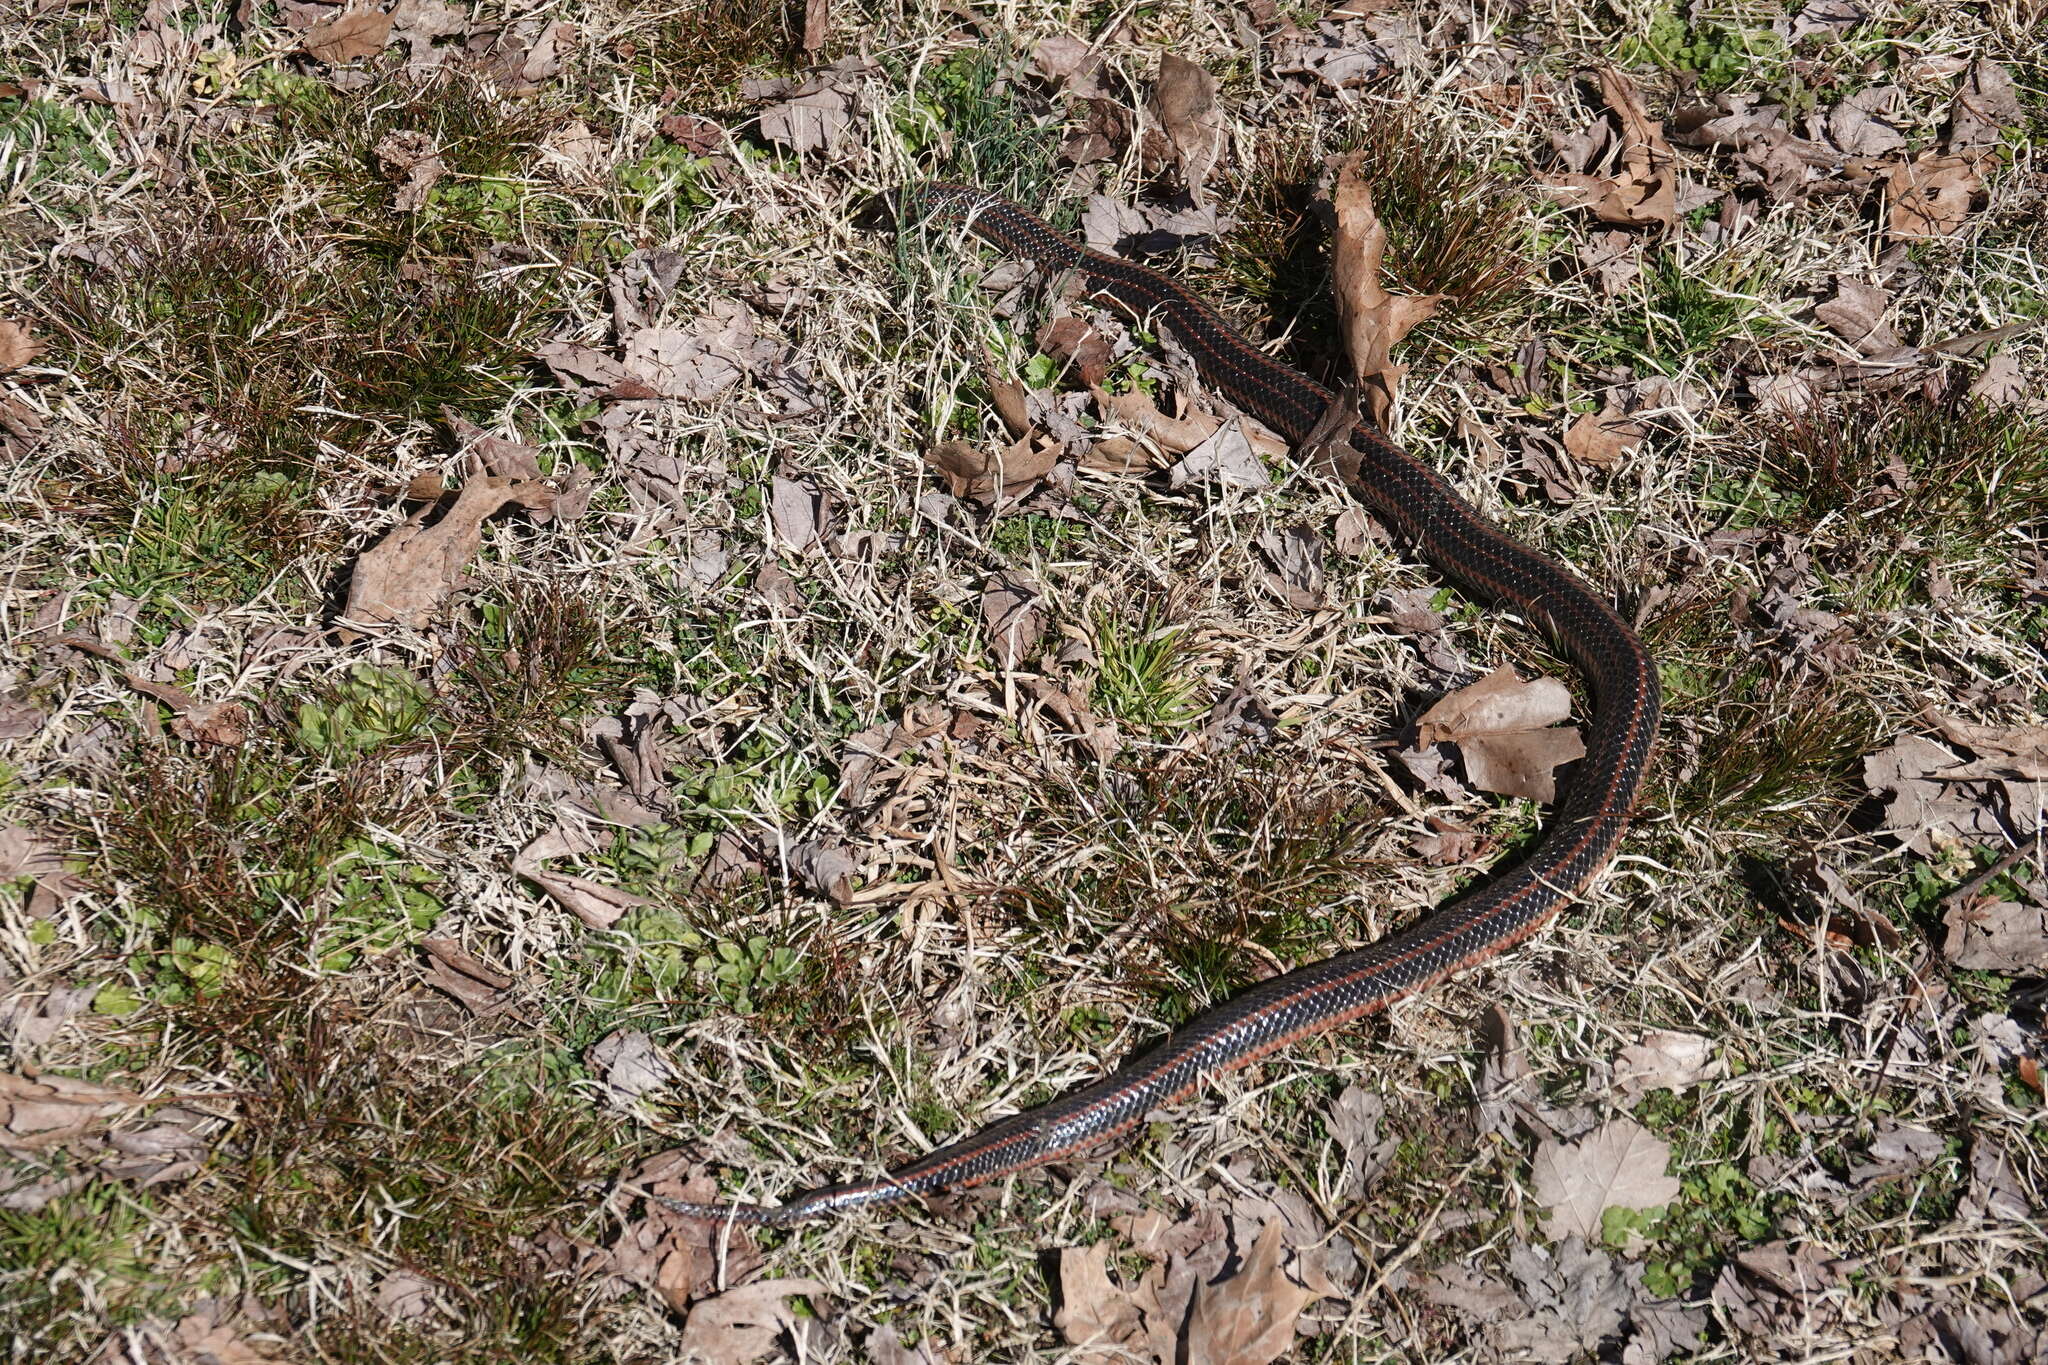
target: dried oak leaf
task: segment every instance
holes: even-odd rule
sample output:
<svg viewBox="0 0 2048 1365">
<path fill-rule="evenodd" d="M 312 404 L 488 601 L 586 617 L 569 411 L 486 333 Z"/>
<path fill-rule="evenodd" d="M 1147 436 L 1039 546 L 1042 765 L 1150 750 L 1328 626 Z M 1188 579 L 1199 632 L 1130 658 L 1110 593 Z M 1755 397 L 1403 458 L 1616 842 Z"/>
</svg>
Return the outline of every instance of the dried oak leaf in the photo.
<svg viewBox="0 0 2048 1365">
<path fill-rule="evenodd" d="M 1618 166 L 1608 176 L 1576 171 L 1543 177 L 1567 207 L 1587 207 L 1602 221 L 1629 226 L 1656 225 L 1669 229 L 1678 217 L 1673 154 L 1658 123 L 1647 115 L 1635 87 L 1620 72 L 1607 68 L 1597 75 L 1603 97 L 1619 121 Z"/>
<path fill-rule="evenodd" d="M 1416 326 L 1433 315 L 1444 295 L 1410 296 L 1390 293 L 1379 280 L 1388 236 L 1373 206 L 1370 186 L 1361 173 L 1364 152 L 1349 155 L 1342 165 L 1334 196 L 1337 218 L 1332 261 L 1336 299 L 1351 362 L 1369 418 L 1383 428 L 1388 425 L 1397 386 L 1407 367 L 1392 363 L 1390 351 Z"/>
<path fill-rule="evenodd" d="M 359 557 L 352 577 L 340 633 L 345 642 L 359 637 L 361 632 L 349 627 L 394 624 L 423 628 L 448 595 L 465 583 L 465 569 L 480 547 L 482 521 L 511 503 L 534 508 L 552 506 L 557 493 L 543 483 L 482 475 L 468 480 L 453 506 L 431 527 L 423 525 L 432 508 L 421 508 Z"/>
<path fill-rule="evenodd" d="M 1419 718 L 1417 747 L 1424 750 L 1440 742 L 1456 744 L 1471 782 L 1482 790 L 1546 802 L 1555 800 L 1555 768 L 1585 755 L 1585 747 L 1577 727 L 1559 725 L 1570 713 L 1570 694 L 1564 683 L 1548 677 L 1522 682 L 1511 665 L 1505 665 L 1478 681 L 1444 696 Z"/>
<path fill-rule="evenodd" d="M 1618 1117 L 1580 1140 L 1566 1144 L 1549 1139 L 1540 1144 L 1532 1163 L 1535 1199 L 1544 1206 L 1555 1235 L 1575 1234 L 1595 1243 L 1601 1237 L 1603 1212 L 1610 1207 L 1642 1211 L 1667 1205 L 1681 1193 L 1680 1183 L 1667 1174 L 1672 1148 L 1631 1119 Z"/>
<path fill-rule="evenodd" d="M 513 978 L 498 972 L 462 948 L 454 939 L 431 937 L 421 940 L 418 948 L 429 958 L 425 976 L 426 984 L 447 994 L 475 1015 L 482 1016 L 497 1012 L 506 1005 L 506 993 L 513 983 Z"/>
<path fill-rule="evenodd" d="M 5 374 L 31 364 L 45 349 L 44 342 L 33 336 L 26 324 L 0 318 L 0 374 Z"/>
<path fill-rule="evenodd" d="M 392 18 L 374 8 L 347 8 L 316 23 L 306 30 L 303 44 L 307 52 L 318 60 L 332 66 L 344 65 L 377 54 L 389 43 L 392 26 Z"/>
<path fill-rule="evenodd" d="M 1978 193 L 1982 190 L 1989 155 L 1981 150 L 1944 154 L 1929 150 L 1910 161 L 1894 163 L 1887 176 L 1885 192 L 1889 207 L 1887 222 L 1891 237 L 1910 238 L 1951 235 L 1966 223 Z"/>
<path fill-rule="evenodd" d="M 389 178 L 397 182 L 392 201 L 394 210 L 406 213 L 417 212 L 425 207 L 435 185 L 446 175 L 447 167 L 440 157 L 434 138 L 416 128 L 392 131 L 375 146 L 374 154 Z"/>
<path fill-rule="evenodd" d="M 1281 1267 L 1286 1256 L 1285 1223 L 1278 1219 L 1265 1223 L 1237 1275 L 1195 1288 L 1186 1329 L 1187 1365 L 1266 1365 L 1292 1350 L 1297 1317 L 1311 1302 L 1336 1293 L 1334 1286 L 1303 1287 L 1289 1278 Z"/>
</svg>

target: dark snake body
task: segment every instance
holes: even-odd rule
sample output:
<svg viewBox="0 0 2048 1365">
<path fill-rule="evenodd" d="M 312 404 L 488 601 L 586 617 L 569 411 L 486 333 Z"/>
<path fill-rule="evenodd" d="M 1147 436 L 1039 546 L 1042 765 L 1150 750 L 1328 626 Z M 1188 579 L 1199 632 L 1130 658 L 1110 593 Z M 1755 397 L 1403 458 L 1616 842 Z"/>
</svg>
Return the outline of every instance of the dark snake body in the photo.
<svg viewBox="0 0 2048 1365">
<path fill-rule="evenodd" d="M 1337 456 L 1337 466 L 1357 495 L 1443 573 L 1519 611 L 1555 636 L 1584 672 L 1595 701 L 1585 756 L 1542 842 L 1513 869 L 1399 933 L 1261 983 L 1196 1018 L 1101 1080 L 1040 1107 L 1014 1115 L 876 1179 L 810 1190 L 779 1206 L 660 1202 L 690 1217 L 779 1225 L 991 1180 L 1079 1153 L 1130 1132 L 1148 1112 L 1186 1097 L 1209 1079 L 1318 1033 L 1360 1018 L 1519 943 L 1550 919 L 1606 866 L 1622 836 L 1652 748 L 1661 705 L 1655 668 L 1643 645 L 1610 605 L 1563 565 L 1520 544 L 1492 525 L 1433 471 L 1360 421 Z M 968 185 L 931 184 L 909 192 L 911 205 L 965 226 L 1004 251 L 1052 270 L 1076 270 L 1092 291 L 1172 331 L 1210 385 L 1299 446 L 1316 437 L 1337 396 L 1304 375 L 1264 354 L 1185 288 L 1154 271 L 1081 246 L 1013 203 Z"/>
</svg>

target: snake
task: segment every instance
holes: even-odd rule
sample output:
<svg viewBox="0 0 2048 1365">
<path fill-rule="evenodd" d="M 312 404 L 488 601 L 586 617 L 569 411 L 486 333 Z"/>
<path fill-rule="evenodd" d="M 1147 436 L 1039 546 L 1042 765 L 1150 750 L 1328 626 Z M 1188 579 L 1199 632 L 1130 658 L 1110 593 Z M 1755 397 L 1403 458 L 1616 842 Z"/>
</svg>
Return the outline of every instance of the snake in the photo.
<svg viewBox="0 0 2048 1365">
<path fill-rule="evenodd" d="M 1592 702 L 1583 755 L 1538 843 L 1506 871 L 1389 936 L 1267 979 L 1199 1014 L 1105 1076 L 1048 1103 L 1014 1114 L 875 1178 L 813 1188 L 776 1205 L 655 1200 L 688 1219 L 778 1227 L 989 1182 L 1105 1146 L 1132 1131 L 1154 1110 L 1184 1100 L 1216 1078 L 1312 1036 L 1363 1018 L 1519 944 L 1577 898 L 1610 862 L 1623 836 L 1652 751 L 1660 713 L 1660 682 L 1651 655 L 1612 605 L 1563 564 L 1519 542 L 1487 519 L 1430 466 L 1398 447 L 1330 389 L 1262 351 L 1189 290 L 1156 270 L 1083 246 L 1017 204 L 973 185 L 933 181 L 904 190 L 905 215 L 965 228 L 1009 256 L 1033 262 L 1048 273 L 1074 272 L 1092 294 L 1173 334 L 1205 383 L 1301 449 L 1320 448 L 1351 490 L 1423 560 L 1448 577 L 1513 610 L 1555 639 L 1585 678 Z"/>
</svg>

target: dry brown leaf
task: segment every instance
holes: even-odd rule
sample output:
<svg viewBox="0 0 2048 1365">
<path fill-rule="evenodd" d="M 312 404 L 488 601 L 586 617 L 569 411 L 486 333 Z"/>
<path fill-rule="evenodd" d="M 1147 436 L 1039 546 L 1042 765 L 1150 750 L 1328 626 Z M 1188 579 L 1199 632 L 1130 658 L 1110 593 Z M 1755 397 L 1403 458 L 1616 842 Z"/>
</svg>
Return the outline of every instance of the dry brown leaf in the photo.
<svg viewBox="0 0 2048 1365">
<path fill-rule="evenodd" d="M 1947 931 L 1942 953 L 1955 967 L 2014 975 L 2033 975 L 2048 967 L 2048 909 L 2011 902 L 1972 903 L 1967 900 L 1948 911 L 1943 921 Z"/>
<path fill-rule="evenodd" d="M 1482 790 L 1548 802 L 1555 799 L 1554 768 L 1585 755 L 1584 744 L 1576 727 L 1558 725 L 1570 715 L 1570 693 L 1563 683 L 1549 677 L 1522 682 L 1511 665 L 1505 665 L 1479 681 L 1444 696 L 1418 720 L 1418 749 L 1444 741 L 1457 746 L 1471 781 Z"/>
<path fill-rule="evenodd" d="M 514 979 L 496 971 L 466 951 L 453 939 L 431 937 L 421 940 L 419 947 L 427 956 L 426 984 L 451 996 L 476 1016 L 488 1015 L 502 1009 L 507 1002 L 506 994 Z"/>
<path fill-rule="evenodd" d="M 392 27 L 392 17 L 373 8 L 347 8 L 315 24 L 307 30 L 303 41 L 306 51 L 319 60 L 329 65 L 340 66 L 375 55 L 388 44 Z"/>
<path fill-rule="evenodd" d="M 97 1124 L 145 1102 L 142 1096 L 131 1091 L 66 1076 L 45 1074 L 36 1078 L 0 1071 L 0 1148 L 31 1150 L 51 1146 L 89 1131 Z"/>
<path fill-rule="evenodd" d="M 748 1365 L 776 1348 L 780 1337 L 794 1326 L 798 1318 L 784 1301 L 796 1295 L 822 1295 L 829 1290 L 823 1282 L 810 1279 L 761 1280 L 695 1303 L 685 1324 L 678 1345 L 682 1357 L 689 1358 L 694 1352 L 712 1365 Z"/>
<path fill-rule="evenodd" d="M 175 1329 L 176 1340 L 186 1353 L 181 1359 L 213 1365 L 267 1365 L 280 1358 L 280 1344 L 274 1340 L 252 1342 L 244 1335 L 253 1329 L 239 1328 L 231 1322 L 215 1323 L 200 1314 L 192 1314 L 180 1320 Z"/>
<path fill-rule="evenodd" d="M 534 353 L 559 379 L 596 385 L 611 390 L 624 383 L 641 383 L 637 376 L 622 362 L 605 352 L 581 343 L 559 338 L 543 344 Z M 650 385 L 646 389 L 644 397 L 657 396 Z"/>
<path fill-rule="evenodd" d="M 1668 1205 L 1681 1191 L 1680 1182 L 1666 1174 L 1671 1158 L 1670 1146 L 1631 1119 L 1617 1117 L 1575 1143 L 1541 1142 L 1531 1165 L 1535 1197 L 1548 1213 L 1551 1231 L 1558 1236 L 1574 1234 L 1596 1243 L 1601 1235 L 1602 1215 L 1607 1208 L 1642 1210 Z"/>
<path fill-rule="evenodd" d="M 1207 413 L 1192 412 L 1183 418 L 1175 418 L 1159 410 L 1153 396 L 1139 390 L 1113 394 L 1098 388 L 1092 393 L 1097 409 L 1104 419 L 1118 423 L 1150 441 L 1167 455 L 1181 455 L 1195 448 L 1215 434 L 1223 420 Z"/>
<path fill-rule="evenodd" d="M 764 109 L 759 116 L 760 133 L 769 140 L 789 147 L 798 153 L 822 152 L 829 156 L 837 152 L 853 123 L 851 94 L 831 84 L 829 78 L 813 78 L 801 87 L 787 100 Z"/>
<path fill-rule="evenodd" d="M 1109 1279 L 1106 1266 L 1112 1247 L 1107 1241 L 1087 1248 L 1063 1248 L 1060 1258 L 1061 1308 L 1055 1315 L 1055 1324 L 1075 1351 L 1079 1365 L 1131 1365 L 1133 1361 L 1172 1365 L 1176 1349 L 1175 1330 L 1163 1314 L 1148 1311 L 1139 1291 L 1125 1291 Z M 1155 1294 L 1149 1306 L 1158 1307 Z"/>
<path fill-rule="evenodd" d="M 771 479 L 769 506 L 771 523 L 781 544 L 799 552 L 806 552 L 821 545 L 831 528 L 831 498 L 807 483 L 778 474 Z"/>
<path fill-rule="evenodd" d="M 1204 184 L 1220 153 L 1224 123 L 1216 102 L 1217 79 L 1198 64 L 1170 52 L 1161 55 L 1159 75 L 1149 100 L 1149 108 L 1163 133 L 1173 162 L 1180 168 L 1182 179 L 1198 209 L 1206 204 Z"/>
<path fill-rule="evenodd" d="M 1835 297 L 1814 307 L 1816 319 L 1836 335 L 1863 354 L 1872 355 L 1898 348 L 1900 341 L 1884 320 L 1890 301 L 1889 295 L 1878 285 L 1845 277 L 1837 277 Z"/>
<path fill-rule="evenodd" d="M 393 207 L 400 212 L 417 212 L 428 204 L 434 186 L 445 176 L 447 169 L 432 138 L 421 130 L 395 130 L 377 144 L 373 152 L 389 178 L 399 180 L 393 195 Z"/>
<path fill-rule="evenodd" d="M 1936 727 L 1944 737 L 1981 755 L 1977 761 L 1944 769 L 1940 775 L 1949 778 L 2012 776 L 2033 780 L 2048 779 L 2048 725 L 2030 724 L 1998 726 L 1973 723 L 1941 712 L 1932 716 Z"/>
<path fill-rule="evenodd" d="M 2001 140 L 2003 129 L 2024 122 L 2025 112 L 2009 74 L 2001 64 L 1981 59 L 1974 64 L 1952 103 L 1945 144 L 1952 150 L 1970 147 L 1995 145 Z"/>
<path fill-rule="evenodd" d="M 577 876 L 552 872 L 537 868 L 525 868 L 519 873 L 540 887 L 554 900 L 591 928 L 608 929 L 629 910 L 650 903 L 646 899 L 618 889 Z"/>
<path fill-rule="evenodd" d="M 924 461 L 942 474 L 952 495 L 986 504 L 995 501 L 998 490 L 1004 503 L 1024 497 L 1055 467 L 1061 452 L 1058 444 L 1027 439 L 1017 441 L 998 454 L 992 454 L 966 441 L 950 440 L 925 452 Z"/>
<path fill-rule="evenodd" d="M 1895 162 L 1888 174 L 1885 190 L 1889 205 L 1888 228 L 1892 237 L 1909 238 L 1950 235 L 1960 229 L 1969 218 L 1976 195 L 1984 188 L 1983 173 L 1989 158 L 1983 151 L 1948 154 L 1925 151 L 1910 162 Z"/>
<path fill-rule="evenodd" d="M 1611 175 L 1595 175 L 1577 171 L 1544 177 L 1568 207 L 1589 207 L 1600 220 L 1627 226 L 1655 225 L 1670 229 L 1678 217 L 1673 154 L 1658 123 L 1648 116 L 1633 85 L 1618 71 L 1606 68 L 1598 77 L 1604 99 L 1620 121 L 1619 164 Z"/>
<path fill-rule="evenodd" d="M 0 318 L 0 374 L 5 374 L 32 363 L 45 349 L 44 342 L 33 336 L 26 324 Z"/>
<path fill-rule="evenodd" d="M 470 478 L 442 519 L 431 527 L 423 525 L 432 507 L 416 512 L 358 558 L 339 633 L 345 642 L 361 637 L 362 631 L 349 628 L 393 623 L 422 628 L 449 594 L 464 584 L 466 567 L 481 546 L 481 522 L 511 503 L 534 507 L 551 506 L 557 494 L 543 483 L 487 476 Z"/>
<path fill-rule="evenodd" d="M 1263 1226 L 1239 1273 L 1217 1283 L 1198 1286 L 1194 1294 L 1187 1327 L 1187 1365 L 1266 1365 L 1287 1353 L 1294 1344 L 1296 1319 L 1309 1304 L 1333 1291 L 1329 1288 L 1313 1289 L 1298 1285 L 1283 1272 L 1285 1224 L 1276 1219 Z"/>
<path fill-rule="evenodd" d="M 1384 429 L 1390 420 L 1396 389 L 1407 368 L 1391 362 L 1390 351 L 1417 325 L 1434 314 L 1444 295 L 1412 296 L 1392 294 L 1381 285 L 1379 277 L 1387 244 L 1386 232 L 1373 206 L 1370 186 L 1361 174 L 1364 152 L 1359 150 L 1344 160 L 1334 195 L 1337 217 L 1332 260 L 1336 299 L 1352 367 L 1369 419 Z"/>
<path fill-rule="evenodd" d="M 1584 463 L 1600 469 L 1610 468 L 1622 457 L 1634 449 L 1647 436 L 1647 429 L 1627 416 L 1611 394 L 1600 412 L 1581 414 L 1566 432 L 1562 442 L 1566 451 Z"/>
<path fill-rule="evenodd" d="M 1099 387 L 1106 378 L 1113 359 L 1107 342 L 1096 329 L 1078 317 L 1067 315 L 1050 319 L 1038 333 L 1037 344 L 1044 353 L 1057 360 L 1071 363 L 1084 384 L 1091 389 Z"/>
<path fill-rule="evenodd" d="M 981 611 L 996 659 L 1004 669 L 1015 669 L 1031 654 L 1043 636 L 1046 623 L 1042 608 L 1042 588 L 1033 580 L 1019 573 L 994 576 L 982 594 Z"/>
<path fill-rule="evenodd" d="M 239 747 L 246 741 L 251 727 L 249 711 L 238 701 L 195 705 L 175 717 L 171 727 L 174 735 L 188 742 L 223 747 Z"/>
</svg>

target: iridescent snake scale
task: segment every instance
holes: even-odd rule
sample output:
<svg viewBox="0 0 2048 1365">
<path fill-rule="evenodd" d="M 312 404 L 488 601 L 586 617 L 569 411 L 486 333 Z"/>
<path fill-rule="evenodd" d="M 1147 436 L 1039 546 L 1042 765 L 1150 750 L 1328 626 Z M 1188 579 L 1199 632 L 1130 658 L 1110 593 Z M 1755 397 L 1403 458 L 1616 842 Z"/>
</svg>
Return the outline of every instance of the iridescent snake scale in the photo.
<svg viewBox="0 0 2048 1365">
<path fill-rule="evenodd" d="M 1652 748 L 1661 704 L 1655 667 L 1642 644 L 1611 606 L 1564 566 L 1518 543 L 1487 521 L 1434 472 L 1361 421 L 1335 448 L 1335 465 L 1357 495 L 1437 569 L 1546 627 L 1585 673 L 1595 702 L 1585 755 L 1541 842 L 1511 870 L 1390 937 L 1269 979 L 1199 1016 L 1107 1076 L 1061 1098 L 1000 1121 L 877 1178 L 805 1191 L 780 1206 L 659 1202 L 690 1217 L 778 1226 L 985 1181 L 1073 1155 L 1127 1133 L 1155 1108 L 1180 1100 L 1214 1077 L 1316 1033 L 1353 1021 L 1519 943 L 1552 917 L 1605 867 L 1622 836 Z M 1095 293 L 1172 331 L 1210 385 L 1297 445 L 1324 441 L 1335 394 L 1251 345 L 1205 303 L 1157 272 L 1079 245 L 1014 203 L 968 185 L 928 184 L 906 192 L 906 208 L 961 223 L 1000 249 L 1051 270 L 1074 270 Z"/>
</svg>

